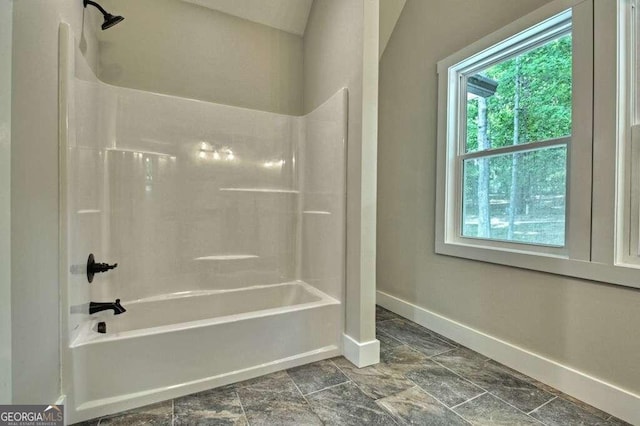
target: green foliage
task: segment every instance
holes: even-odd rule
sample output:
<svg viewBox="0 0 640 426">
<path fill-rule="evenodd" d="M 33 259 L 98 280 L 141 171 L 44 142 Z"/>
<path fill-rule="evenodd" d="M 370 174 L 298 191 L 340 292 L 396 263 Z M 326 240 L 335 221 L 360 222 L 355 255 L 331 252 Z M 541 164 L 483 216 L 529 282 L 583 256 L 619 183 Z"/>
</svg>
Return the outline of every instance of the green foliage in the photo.
<svg viewBox="0 0 640 426">
<path fill-rule="evenodd" d="M 494 148 L 564 137 L 572 133 L 572 35 L 568 35 L 485 69 L 480 74 L 496 81 L 499 85 L 494 95 L 487 98 L 487 136 L 490 148 Z M 495 206 L 502 206 L 503 210 L 514 209 L 514 215 L 534 215 L 543 221 L 564 218 L 564 199 L 566 184 L 566 149 L 544 149 L 530 154 L 524 153 L 504 156 L 494 157 L 490 161 L 489 174 L 489 200 L 478 200 L 478 167 L 465 164 L 464 195 L 465 220 L 478 212 L 478 203 L 491 202 L 491 217 L 505 218 L 508 213 L 496 211 Z M 478 150 L 478 98 L 470 98 L 467 103 L 467 126 L 466 151 L 471 152 Z M 564 226 L 555 238 L 561 245 L 564 240 Z M 517 188 L 512 207 L 509 202 L 513 188 Z M 517 164 L 517 170 L 512 174 L 513 164 Z M 515 111 L 516 98 L 520 107 Z M 562 209 L 558 205 L 558 200 L 562 200 Z M 475 235 L 470 227 L 470 233 L 464 235 Z M 512 175 L 517 180 L 513 186 Z M 531 241 L 523 237 L 522 241 Z"/>
</svg>

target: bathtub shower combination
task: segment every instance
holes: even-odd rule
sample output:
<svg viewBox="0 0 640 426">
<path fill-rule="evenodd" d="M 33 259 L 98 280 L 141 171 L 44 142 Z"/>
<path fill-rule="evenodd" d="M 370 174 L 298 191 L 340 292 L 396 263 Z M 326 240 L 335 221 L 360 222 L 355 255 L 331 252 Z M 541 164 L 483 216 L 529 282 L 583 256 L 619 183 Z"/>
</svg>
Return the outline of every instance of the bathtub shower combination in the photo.
<svg viewBox="0 0 640 426">
<path fill-rule="evenodd" d="M 340 354 L 344 311 L 346 89 L 340 91 L 313 112 L 301 118 L 116 87 L 98 81 L 79 52 L 67 25 L 60 29 L 61 189 L 61 269 L 63 333 L 62 340 L 63 384 L 69 421 L 78 421 L 226 384 Z M 95 275 L 92 284 L 87 281 L 87 258 L 92 252 L 97 262 L 119 263 L 117 268 Z M 90 302 L 114 303 L 118 298 L 126 312 L 116 315 L 108 309 L 89 316 Z"/>
</svg>

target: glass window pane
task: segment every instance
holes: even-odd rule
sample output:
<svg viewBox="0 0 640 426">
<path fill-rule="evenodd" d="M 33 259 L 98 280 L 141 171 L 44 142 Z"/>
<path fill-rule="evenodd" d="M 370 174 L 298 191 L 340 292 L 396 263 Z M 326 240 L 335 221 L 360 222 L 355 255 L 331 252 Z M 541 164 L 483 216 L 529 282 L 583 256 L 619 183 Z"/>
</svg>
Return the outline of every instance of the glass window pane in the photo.
<svg viewBox="0 0 640 426">
<path fill-rule="evenodd" d="M 634 99 L 632 103 L 634 111 L 634 115 L 632 118 L 632 125 L 640 124 L 640 45 L 640 14 L 638 10 L 640 6 L 639 2 L 637 0 L 633 2 L 634 7 L 633 10 L 632 35 L 633 51 L 635 62 L 633 65 L 632 75 L 634 80 L 635 88 Z"/>
<path fill-rule="evenodd" d="M 467 76 L 467 121 L 466 152 L 468 152 L 564 137 L 571 135 L 572 111 L 572 38 L 569 34 L 512 58 L 493 65 L 473 75 Z"/>
<path fill-rule="evenodd" d="M 556 246 L 565 246 L 566 176 L 566 146 L 562 145 L 530 151 L 464 160 L 463 216 L 462 231 L 463 236 L 532 244 Z"/>
</svg>

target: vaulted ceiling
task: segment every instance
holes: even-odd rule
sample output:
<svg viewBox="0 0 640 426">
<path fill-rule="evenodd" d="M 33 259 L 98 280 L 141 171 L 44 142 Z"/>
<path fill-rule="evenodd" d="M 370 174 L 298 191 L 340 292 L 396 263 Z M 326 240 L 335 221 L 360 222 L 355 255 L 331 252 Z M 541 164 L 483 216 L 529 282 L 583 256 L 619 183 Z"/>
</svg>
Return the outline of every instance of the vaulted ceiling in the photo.
<svg viewBox="0 0 640 426">
<path fill-rule="evenodd" d="M 199 0 L 182 0 L 187 2 L 192 3 L 238 17 L 302 36 L 305 30 L 309 14 L 313 0 Z"/>
<path fill-rule="evenodd" d="M 225 13 L 301 36 L 304 34 L 313 0 L 182 0 Z M 405 4 L 406 0 L 380 0 L 380 58 L 384 51 Z"/>
</svg>

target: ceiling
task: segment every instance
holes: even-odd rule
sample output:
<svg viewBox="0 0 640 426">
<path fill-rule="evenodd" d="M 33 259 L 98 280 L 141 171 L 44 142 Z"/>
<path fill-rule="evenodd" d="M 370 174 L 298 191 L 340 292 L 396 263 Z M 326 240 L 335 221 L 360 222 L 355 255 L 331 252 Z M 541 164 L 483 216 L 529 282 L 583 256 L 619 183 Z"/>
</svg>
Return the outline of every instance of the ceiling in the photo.
<svg viewBox="0 0 640 426">
<path fill-rule="evenodd" d="M 380 1 L 379 46 L 379 57 L 381 58 L 384 51 L 387 45 L 406 2 L 406 0 L 382 0 Z"/>
<path fill-rule="evenodd" d="M 183 1 L 195 4 L 211 9 L 285 31 L 291 33 L 302 36 L 305 30 L 309 14 L 313 0 L 235 0 L 231 1 L 227 0 L 183 0 Z"/>
<path fill-rule="evenodd" d="M 278 29 L 301 36 L 304 34 L 313 0 L 187 0 L 182 0 L 194 4 Z M 380 4 L 379 55 L 381 57 L 391 36 L 405 4 L 406 0 L 381 0 Z"/>
</svg>

